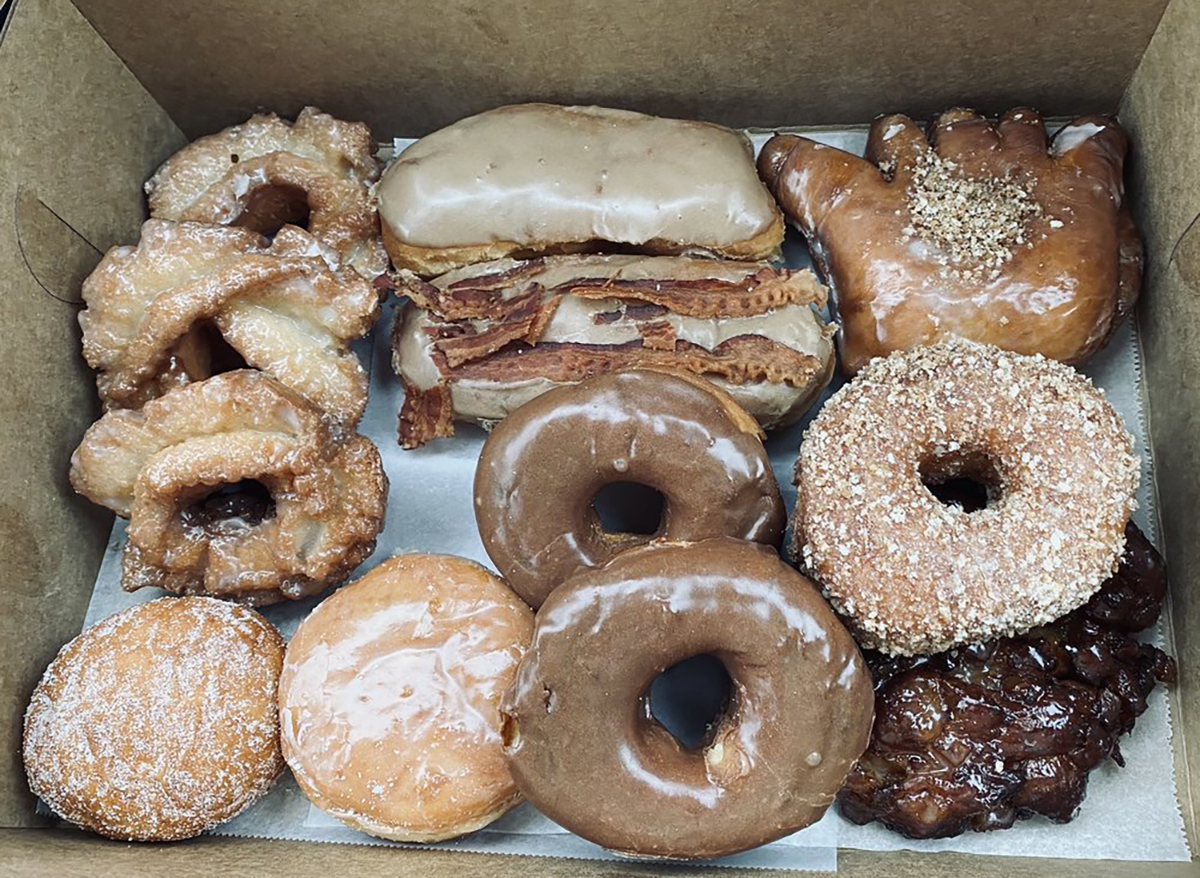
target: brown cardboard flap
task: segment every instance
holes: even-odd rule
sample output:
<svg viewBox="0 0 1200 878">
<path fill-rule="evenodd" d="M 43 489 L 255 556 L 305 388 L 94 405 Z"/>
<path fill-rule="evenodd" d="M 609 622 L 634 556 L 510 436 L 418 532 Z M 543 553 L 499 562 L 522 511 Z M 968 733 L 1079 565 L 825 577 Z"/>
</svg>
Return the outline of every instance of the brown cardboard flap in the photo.
<svg viewBox="0 0 1200 878">
<path fill-rule="evenodd" d="M 1164 549 L 1171 572 L 1171 618 L 1175 650 L 1182 674 L 1173 701 L 1179 790 L 1191 844 L 1196 851 L 1200 813 L 1197 784 L 1200 773 L 1200 590 L 1200 543 L 1196 530 L 1200 515 L 1200 223 L 1200 70 L 1200 1 L 1172 0 L 1122 103 L 1121 117 L 1132 133 L 1134 148 L 1131 187 L 1135 209 L 1148 246 L 1148 272 L 1139 314 L 1145 358 L 1150 426 L 1160 503 Z"/>
<path fill-rule="evenodd" d="M 265 106 L 292 115 L 308 102 L 345 118 L 366 120 L 380 137 L 420 135 L 470 113 L 506 103 L 530 100 L 604 104 L 746 126 L 804 125 L 863 122 L 882 112 L 904 111 L 924 117 L 951 104 L 968 103 L 993 112 L 1026 102 L 1054 115 L 1114 110 L 1161 13 L 1166 0 L 1063 0 L 1051 4 L 1019 0 L 965 0 L 870 2 L 768 0 L 681 4 L 620 0 L 550 0 L 538 3 L 478 3 L 473 0 L 396 0 L 332 4 L 318 0 L 295 0 L 286 4 L 217 0 L 75 0 L 76 4 L 182 128 L 191 135 L 215 131 Z"/>
<path fill-rule="evenodd" d="M 59 647 L 78 631 L 112 519 L 72 493 L 66 479 L 69 457 L 84 428 L 98 414 L 94 380 L 79 354 L 78 283 L 108 246 L 135 238 L 143 210 L 140 184 L 156 164 L 183 141 L 180 133 L 67 0 L 20 0 L 0 44 L 0 230 L 0 330 L 3 334 L 4 374 L 0 386 L 0 447 L 6 452 L 0 474 L 0 553 L 5 569 L 0 604 L 0 825 L 26 825 L 34 816 L 20 761 L 21 718 L 31 689 Z"/>
<path fill-rule="evenodd" d="M 811 874 L 752 869 L 649 864 L 410 850 L 379 847 L 206 836 L 175 844 L 133 845 L 103 840 L 75 830 L 0 830 L 0 873 L 18 878 L 43 878 L 50 875 L 100 875 L 127 878 L 211 878 L 215 874 L 235 876 L 286 876 L 290 878 L 328 878 L 333 875 L 381 875 L 420 878 L 547 878 L 567 875 L 600 878 L 754 878 Z M 932 855 L 909 852 L 882 853 L 841 850 L 836 874 L 842 878 L 1041 878 L 1185 878 L 1200 875 L 1200 866 L 1194 863 L 1155 863 L 990 857 L 945 853 Z M 4 871 L 7 857 L 12 870 Z"/>
</svg>

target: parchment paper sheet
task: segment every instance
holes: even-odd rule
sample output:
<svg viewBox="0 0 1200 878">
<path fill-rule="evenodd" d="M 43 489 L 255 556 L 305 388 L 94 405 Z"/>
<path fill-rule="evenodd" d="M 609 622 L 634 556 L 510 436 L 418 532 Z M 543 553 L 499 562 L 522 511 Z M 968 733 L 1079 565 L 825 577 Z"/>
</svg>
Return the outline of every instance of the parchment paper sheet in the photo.
<svg viewBox="0 0 1200 878">
<path fill-rule="evenodd" d="M 1082 811 L 1073 823 L 1060 826 L 1038 817 L 1007 831 L 966 835 L 942 841 L 911 842 L 874 824 L 858 828 L 841 818 L 834 808 L 813 827 L 759 849 L 715 862 L 725 865 L 788 869 L 836 870 L 836 848 L 945 850 L 998 855 L 1133 860 L 1186 860 L 1189 856 L 1175 790 L 1167 697 L 1159 686 L 1132 734 L 1121 741 L 1126 768 L 1110 763 L 1093 772 Z M 390 365 L 390 331 L 395 302 L 389 302 L 372 338 L 361 343 L 360 354 L 371 370 L 370 403 L 359 429 L 379 446 L 391 483 L 387 521 L 374 555 L 359 569 L 359 575 L 396 552 L 427 551 L 462 555 L 491 567 L 478 536 L 473 513 L 472 484 L 475 464 L 484 439 L 483 431 L 460 424 L 457 438 L 437 441 L 419 450 L 402 452 L 396 443 L 397 414 L 403 396 Z M 1136 521 L 1156 543 L 1158 531 L 1149 455 L 1146 450 L 1140 365 L 1134 327 L 1126 326 L 1084 370 L 1104 389 L 1134 435 L 1144 464 Z M 392 844 L 349 829 L 311 806 L 287 774 L 267 797 L 214 834 L 387 845 Z M 483 831 L 432 847 L 496 853 L 612 859 L 612 855 L 560 828 L 525 804 Z M 119 588 L 120 554 L 124 541 L 124 521 L 117 521 L 97 580 L 85 624 L 90 625 L 116 611 L 162 595 L 153 589 L 127 595 Z M 767 448 L 790 511 L 795 499 L 790 472 L 806 421 L 770 437 Z M 264 613 L 288 637 L 317 600 L 265 607 Z M 865 132 L 820 130 L 809 135 L 834 146 L 861 153 Z M 806 249 L 792 230 L 784 251 L 790 266 L 809 265 Z M 1155 630 L 1148 638 L 1161 645 L 1161 632 Z M 768 135 L 753 134 L 757 148 Z"/>
</svg>

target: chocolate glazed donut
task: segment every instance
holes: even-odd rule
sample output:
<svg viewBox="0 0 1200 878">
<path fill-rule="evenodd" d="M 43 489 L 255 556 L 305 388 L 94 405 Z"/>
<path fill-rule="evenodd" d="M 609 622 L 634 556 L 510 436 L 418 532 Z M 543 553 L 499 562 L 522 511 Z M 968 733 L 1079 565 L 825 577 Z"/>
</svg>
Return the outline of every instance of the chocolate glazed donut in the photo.
<svg viewBox="0 0 1200 878">
<path fill-rule="evenodd" d="M 810 582 L 765 547 L 725 538 L 693 543 L 662 543 L 625 552 L 603 569 L 581 571 L 552 593 L 536 617 L 533 642 L 501 704 L 506 755 L 516 784 L 534 806 L 571 831 L 616 852 L 647 857 L 693 858 L 722 856 L 770 842 L 820 819 L 868 743 L 873 715 L 872 683 L 857 645 Z M 650 685 L 661 672 L 685 659 L 710 653 L 723 663 L 731 681 L 728 703 L 699 748 L 687 749 L 650 715 Z"/>
<path fill-rule="evenodd" d="M 624 550 L 658 539 L 676 541 L 728 536 L 778 546 L 785 523 L 785 510 L 756 422 L 728 395 L 702 379 L 678 372 L 633 371 L 596 377 L 573 386 L 551 390 L 522 406 L 494 429 L 483 448 L 475 476 L 475 509 L 479 531 L 488 555 L 515 591 L 534 608 L 538 607 L 554 587 L 580 567 L 600 567 Z M 645 484 L 665 499 L 661 523 L 654 535 L 615 533 L 604 530 L 592 503 L 599 489 L 616 482 Z"/>
</svg>

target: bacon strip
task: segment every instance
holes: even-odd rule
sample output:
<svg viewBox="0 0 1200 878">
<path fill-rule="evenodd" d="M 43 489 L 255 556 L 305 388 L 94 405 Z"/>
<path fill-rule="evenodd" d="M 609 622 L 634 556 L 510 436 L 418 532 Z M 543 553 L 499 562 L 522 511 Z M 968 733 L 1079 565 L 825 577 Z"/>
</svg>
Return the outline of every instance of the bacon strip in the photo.
<svg viewBox="0 0 1200 878">
<path fill-rule="evenodd" d="M 790 304 L 825 304 L 826 290 L 810 272 L 763 267 L 736 282 L 716 279 L 678 280 L 669 277 L 637 280 L 580 277 L 544 290 L 541 295 L 552 299 L 571 294 L 590 299 L 615 298 L 634 300 L 660 306 L 680 315 L 701 318 L 732 318 L 758 315 Z M 540 259 L 537 266 L 523 265 L 505 272 L 460 280 L 443 289 L 406 271 L 391 277 L 396 291 L 444 320 L 507 320 L 525 295 L 536 286 L 535 276 L 540 269 Z M 515 290 L 522 279 L 532 279 L 527 289 L 518 295 L 505 297 L 504 291 Z"/>
<path fill-rule="evenodd" d="M 664 307 L 677 315 L 700 318 L 727 318 L 753 316 L 791 304 L 825 304 L 826 290 L 811 273 L 764 267 L 738 283 L 712 279 L 688 281 L 665 279 L 660 280 L 580 279 L 551 288 L 548 292 L 553 295 L 573 295 L 594 299 L 615 297 L 639 300 Z"/>
<path fill-rule="evenodd" d="M 643 323 L 638 326 L 642 339 L 643 346 L 649 349 L 667 351 L 674 351 L 677 341 L 677 337 L 674 327 L 669 321 L 662 320 Z"/>
<path fill-rule="evenodd" d="M 448 381 L 470 379 L 507 383 L 538 377 L 562 383 L 577 382 L 590 376 L 618 370 L 650 367 L 684 369 L 700 375 L 721 377 L 737 385 L 762 382 L 785 383 L 799 387 L 806 387 L 825 367 L 821 360 L 761 336 L 741 335 L 723 341 L 712 351 L 683 340 L 676 340 L 672 349 L 664 350 L 648 346 L 641 340 L 615 345 L 546 342 L 535 345 L 513 344 L 487 357 L 452 367 L 435 349 L 434 362 Z"/>
<path fill-rule="evenodd" d="M 513 341 L 537 342 L 552 317 L 561 299 L 545 299 L 540 288 L 535 285 L 528 291 L 511 300 L 516 306 L 499 322 L 479 332 L 468 324 L 459 324 L 454 328 L 460 331 L 450 338 L 440 331 L 435 346 L 445 357 L 451 367 L 492 354 Z"/>
<path fill-rule="evenodd" d="M 454 435 L 454 415 L 450 389 L 448 383 L 443 382 L 427 390 L 422 391 L 404 381 L 405 398 L 399 416 L 399 444 L 406 450 L 415 449 L 436 438 L 448 438 Z"/>
</svg>

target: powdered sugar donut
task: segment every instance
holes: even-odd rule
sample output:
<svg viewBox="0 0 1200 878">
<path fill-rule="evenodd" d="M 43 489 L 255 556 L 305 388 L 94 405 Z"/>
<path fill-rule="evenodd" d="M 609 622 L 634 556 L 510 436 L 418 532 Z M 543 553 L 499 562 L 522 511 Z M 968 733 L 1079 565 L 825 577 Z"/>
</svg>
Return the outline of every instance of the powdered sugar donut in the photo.
<svg viewBox="0 0 1200 878">
<path fill-rule="evenodd" d="M 24 721 L 24 760 L 31 790 L 60 816 L 102 835 L 125 840 L 166 841 L 191 837 L 234 817 L 266 792 L 283 769 L 274 700 L 285 647 L 279 633 L 255 611 L 211 597 L 162 598 L 115 614 L 82 633 L 64 647 L 36 687 Z"/>
<path fill-rule="evenodd" d="M 1131 438 L 1115 410 L 1090 381 L 1061 363 L 956 339 L 874 360 L 826 404 L 805 435 L 796 468 L 795 552 L 826 589 L 827 597 L 856 630 L 861 643 L 895 655 L 929 654 L 962 644 L 1018 634 L 1057 618 L 1082 605 L 1118 567 L 1140 473 Z M 967 476 L 988 488 L 987 507 L 974 512 L 940 502 L 927 486 Z"/>
</svg>

